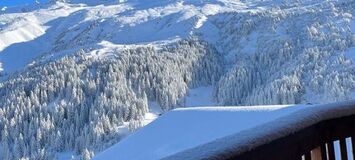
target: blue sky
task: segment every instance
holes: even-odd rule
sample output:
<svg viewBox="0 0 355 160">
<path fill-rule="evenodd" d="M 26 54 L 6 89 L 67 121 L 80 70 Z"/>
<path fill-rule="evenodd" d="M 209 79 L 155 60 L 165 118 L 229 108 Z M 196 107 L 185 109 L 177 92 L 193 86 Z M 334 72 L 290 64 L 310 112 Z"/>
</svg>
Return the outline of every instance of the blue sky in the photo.
<svg viewBox="0 0 355 160">
<path fill-rule="evenodd" d="M 36 1 L 34 0 L 0 0 L 0 6 L 15 6 L 20 4 L 33 3 Z M 48 0 L 46 0 L 37 0 L 40 2 L 44 2 Z"/>
</svg>

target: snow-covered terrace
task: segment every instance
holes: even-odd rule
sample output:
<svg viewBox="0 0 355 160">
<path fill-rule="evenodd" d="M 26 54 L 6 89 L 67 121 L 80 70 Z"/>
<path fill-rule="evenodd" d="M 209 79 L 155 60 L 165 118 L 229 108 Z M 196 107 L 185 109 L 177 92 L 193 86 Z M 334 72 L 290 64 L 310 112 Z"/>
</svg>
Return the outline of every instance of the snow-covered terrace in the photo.
<svg viewBox="0 0 355 160">
<path fill-rule="evenodd" d="M 345 102 L 321 105 L 260 106 L 238 107 L 201 107 L 176 109 L 163 115 L 156 120 L 145 127 L 137 131 L 117 144 L 97 155 L 94 159 L 99 160 L 121 159 L 126 160 L 184 159 L 182 160 L 211 159 L 223 159 L 234 158 L 246 153 L 265 148 L 270 149 L 267 145 L 272 143 L 280 139 L 287 142 L 287 137 L 294 135 L 306 135 L 302 132 L 309 132 L 310 128 L 314 132 L 318 132 L 320 127 L 316 125 L 328 121 L 337 120 L 337 122 L 343 122 L 336 119 L 350 116 L 351 122 L 342 124 L 346 129 L 355 130 L 355 100 Z M 349 159 L 352 159 L 351 148 L 351 139 L 347 139 L 348 155 Z M 333 147 L 333 143 L 329 146 L 330 142 L 321 142 L 323 149 Z M 299 158 L 303 155 L 306 160 L 310 158 L 310 149 L 308 153 L 303 153 Z M 335 151 L 335 155 L 340 157 L 343 152 Z M 339 142 L 344 142 L 346 137 L 338 137 L 343 139 Z M 331 160 L 333 155 L 329 155 L 327 157 Z M 317 150 L 313 150 L 311 154 L 315 154 Z M 328 154 L 334 153 L 328 149 Z M 287 146 L 291 149 L 297 147 Z M 325 143 L 327 143 L 328 147 L 324 147 Z M 350 135 L 355 135 L 353 131 Z M 283 142 L 280 144 L 287 144 Z"/>
</svg>

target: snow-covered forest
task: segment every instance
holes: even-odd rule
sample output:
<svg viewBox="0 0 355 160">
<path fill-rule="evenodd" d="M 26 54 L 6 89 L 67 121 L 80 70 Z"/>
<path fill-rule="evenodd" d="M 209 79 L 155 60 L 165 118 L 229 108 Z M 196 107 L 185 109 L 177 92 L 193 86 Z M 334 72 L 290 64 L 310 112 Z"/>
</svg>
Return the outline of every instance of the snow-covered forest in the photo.
<svg viewBox="0 0 355 160">
<path fill-rule="evenodd" d="M 37 4 L 1 9 L 0 14 L 0 151 L 0 159 L 8 160 L 17 159 L 57 159 L 60 153 L 74 151 L 76 159 L 90 159 L 94 154 L 107 148 L 144 125 L 145 115 L 151 112 L 150 102 L 156 102 L 163 112 L 186 106 L 186 99 L 190 89 L 208 86 L 212 88 L 211 98 L 214 105 L 296 104 L 335 102 L 355 98 L 355 1 L 349 0 L 332 1 L 290 0 L 265 1 L 253 0 L 248 1 L 216 0 L 196 1 L 192 0 L 176 1 L 165 0 L 107 1 L 91 0 L 86 2 L 75 0 L 69 2 L 53 1 L 43 4 Z"/>
<path fill-rule="evenodd" d="M 0 90 L 2 106 L 0 110 L 2 137 L 3 159 L 19 159 L 23 157 L 29 157 L 33 159 L 52 159 L 54 151 L 74 150 L 79 155 L 88 148 L 102 148 L 117 141 L 125 132 L 119 128 L 126 123 L 131 131 L 140 126 L 140 121 L 148 111 L 148 100 L 157 101 L 163 110 L 169 110 L 175 107 L 183 105 L 183 98 L 187 91 L 188 87 L 202 85 L 210 85 L 218 80 L 222 71 L 221 58 L 213 48 L 205 43 L 191 40 L 178 42 L 177 44 L 158 50 L 149 47 L 145 48 L 140 47 L 117 53 L 106 59 L 95 59 L 86 57 L 81 51 L 73 56 L 67 56 L 55 61 L 40 65 L 33 66 L 18 74 L 3 83 Z"/>
</svg>

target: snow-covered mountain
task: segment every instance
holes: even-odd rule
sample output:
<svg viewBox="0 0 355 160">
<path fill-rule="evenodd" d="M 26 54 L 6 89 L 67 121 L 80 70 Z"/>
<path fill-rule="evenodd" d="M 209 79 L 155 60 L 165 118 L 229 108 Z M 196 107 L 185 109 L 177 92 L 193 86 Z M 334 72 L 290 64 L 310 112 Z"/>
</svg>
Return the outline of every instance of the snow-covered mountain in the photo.
<svg viewBox="0 0 355 160">
<path fill-rule="evenodd" d="M 161 113 L 177 107 L 209 105 L 303 104 L 308 103 L 325 103 L 355 98 L 355 2 L 351 0 L 237 0 L 71 0 L 70 2 L 60 1 L 52 1 L 47 3 L 4 8 L 0 10 L 0 127 L 2 159 L 17 159 L 21 158 L 44 159 L 62 158 L 60 153 L 74 151 L 76 155 L 84 154 L 89 157 L 119 141 L 132 131 L 149 122 Z"/>
</svg>

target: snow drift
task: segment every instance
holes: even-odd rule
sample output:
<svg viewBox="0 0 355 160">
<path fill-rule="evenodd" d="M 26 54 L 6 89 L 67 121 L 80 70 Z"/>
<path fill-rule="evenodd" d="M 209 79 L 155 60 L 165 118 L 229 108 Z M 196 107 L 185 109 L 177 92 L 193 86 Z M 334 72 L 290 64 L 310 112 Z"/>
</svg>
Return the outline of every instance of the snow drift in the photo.
<svg viewBox="0 0 355 160">
<path fill-rule="evenodd" d="M 181 109 L 177 109 L 167 113 L 150 124 L 132 134 L 117 144 L 97 155 L 93 160 L 127 159 L 134 160 L 177 159 L 192 160 L 208 158 L 221 153 L 236 152 L 240 153 L 269 142 L 280 137 L 284 136 L 321 121 L 334 118 L 355 114 L 355 101 L 347 101 L 347 102 L 319 105 L 287 106 L 270 106 L 226 107 L 204 107 Z"/>
</svg>

